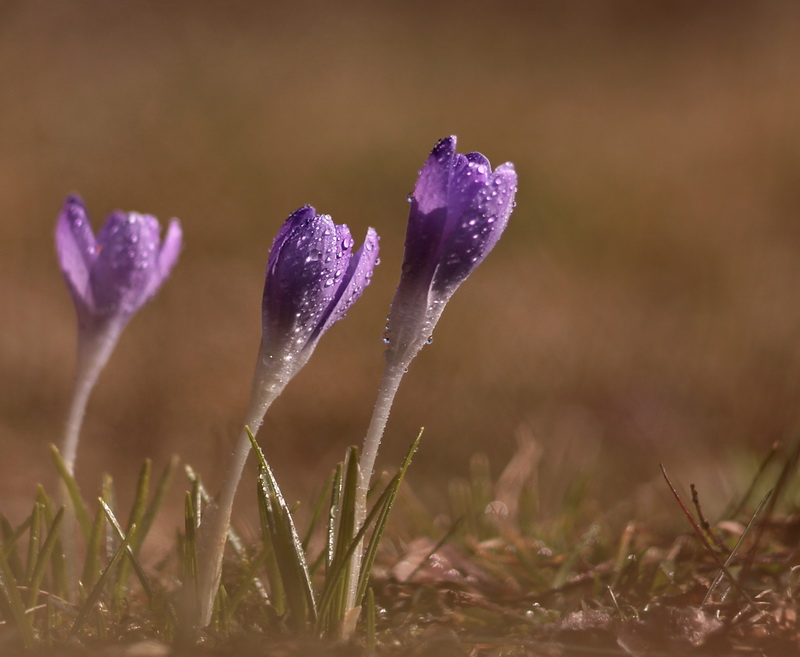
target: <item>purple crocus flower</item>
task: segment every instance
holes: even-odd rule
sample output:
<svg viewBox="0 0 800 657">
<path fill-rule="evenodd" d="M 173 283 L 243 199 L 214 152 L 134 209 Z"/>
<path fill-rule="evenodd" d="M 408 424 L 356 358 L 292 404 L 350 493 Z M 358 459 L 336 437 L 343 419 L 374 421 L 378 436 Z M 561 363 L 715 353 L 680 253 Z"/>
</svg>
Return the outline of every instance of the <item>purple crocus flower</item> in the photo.
<svg viewBox="0 0 800 657">
<path fill-rule="evenodd" d="M 363 246 L 353 253 L 354 242 L 346 225 L 335 224 L 329 215 L 317 214 L 313 207 L 305 205 L 290 215 L 275 238 L 268 259 L 262 306 L 263 332 L 250 399 L 243 429 L 229 463 L 222 490 L 212 506 L 205 511 L 198 547 L 200 564 L 199 623 L 203 627 L 210 622 L 216 593 L 219 587 L 223 555 L 235 495 L 250 449 L 248 427 L 254 435 L 262 423 L 266 412 L 291 379 L 309 359 L 323 333 L 339 320 L 360 296 L 369 283 L 378 258 L 378 236 L 372 228 L 368 229 Z"/>
<path fill-rule="evenodd" d="M 344 315 L 369 284 L 378 256 L 378 235 L 369 227 L 362 248 L 353 254 L 354 241 L 346 224 L 335 224 L 329 215 L 317 214 L 312 206 L 304 206 L 291 214 L 275 238 L 268 260 L 262 307 L 263 325 L 262 356 L 294 373 L 307 361 L 322 334 Z"/>
<path fill-rule="evenodd" d="M 430 337 L 445 305 L 458 287 L 486 257 L 503 233 L 514 205 L 517 177 L 513 164 L 505 163 L 492 170 L 488 159 L 480 153 L 459 154 L 455 152 L 456 136 L 450 136 L 437 143 L 420 172 L 411 200 L 401 277 L 392 305 L 387 328 L 388 349 L 387 357 L 408 363 Z"/>
<path fill-rule="evenodd" d="M 78 320 L 78 355 L 75 387 L 62 449 L 62 454 L 69 471 L 73 473 L 80 428 L 89 396 L 124 327 L 137 310 L 156 294 L 176 262 L 182 246 L 182 233 L 177 219 L 171 221 L 163 243 L 160 238 L 160 227 L 156 217 L 135 213 L 112 212 L 95 239 L 84 204 L 78 196 L 68 196 L 57 221 L 55 236 L 58 261 L 76 308 Z"/>
<path fill-rule="evenodd" d="M 366 518 L 366 497 L 378 450 L 394 399 L 403 376 L 414 357 L 431 338 L 432 332 L 447 302 L 458 287 L 483 260 L 495 245 L 505 228 L 514 205 L 517 177 L 512 163 L 503 164 L 493 171 L 487 158 L 480 153 L 456 154 L 456 137 L 452 136 L 438 142 L 420 171 L 412 197 L 400 282 L 393 299 L 384 340 L 388 343 L 385 355 L 385 367 L 373 413 L 365 438 L 360 463 L 361 479 L 356 502 L 356 517 L 359 524 Z M 355 595 L 362 554 L 360 548 L 354 552 L 346 606 L 353 608 L 360 604 Z"/>
<path fill-rule="evenodd" d="M 182 235 L 178 220 L 171 220 L 163 245 L 160 238 L 160 226 L 156 217 L 135 213 L 112 212 L 95 239 L 83 201 L 78 196 L 68 196 L 59 218 L 56 229 L 56 247 L 59 263 L 75 304 L 81 329 L 85 329 L 110 322 L 123 324 L 158 291 L 177 260 L 182 244 Z"/>
</svg>

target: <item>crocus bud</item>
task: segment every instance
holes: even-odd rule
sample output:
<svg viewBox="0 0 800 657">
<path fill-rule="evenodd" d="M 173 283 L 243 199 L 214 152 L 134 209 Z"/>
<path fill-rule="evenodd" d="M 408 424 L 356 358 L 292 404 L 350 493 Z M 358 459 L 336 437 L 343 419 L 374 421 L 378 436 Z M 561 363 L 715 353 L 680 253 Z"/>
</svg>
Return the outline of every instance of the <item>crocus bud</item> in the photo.
<svg viewBox="0 0 800 657">
<path fill-rule="evenodd" d="M 109 323 L 124 325 L 158 290 L 176 262 L 182 245 L 182 233 L 177 220 L 171 220 L 163 245 L 160 238 L 160 227 L 156 217 L 134 213 L 113 212 L 95 239 L 84 204 L 77 196 L 69 196 L 58 219 L 56 230 L 56 249 L 59 263 L 75 305 L 81 330 L 90 330 Z"/>
<path fill-rule="evenodd" d="M 95 239 L 84 204 L 77 196 L 68 196 L 57 221 L 55 235 L 57 258 L 77 311 L 78 323 L 78 353 L 75 386 L 62 447 L 62 455 L 69 471 L 73 473 L 80 428 L 89 396 L 101 371 L 108 360 L 124 327 L 137 310 L 157 292 L 176 262 L 182 246 L 182 233 L 177 219 L 171 221 L 163 244 L 160 238 L 160 227 L 156 217 L 134 213 L 113 212 Z"/>
<path fill-rule="evenodd" d="M 262 307 L 263 325 L 261 360 L 267 370 L 281 369 L 289 377 L 301 368 L 309 358 L 322 334 L 344 315 L 368 285 L 378 258 L 378 236 L 372 227 L 368 229 L 363 246 L 353 254 L 354 241 L 346 224 L 335 224 L 329 215 L 317 214 L 312 206 L 304 206 L 293 213 L 283 225 L 273 243 L 268 260 Z"/>
<path fill-rule="evenodd" d="M 210 622 L 216 593 L 220 581 L 223 555 L 235 494 L 250 450 L 248 431 L 257 432 L 270 405 L 309 358 L 323 333 L 342 317 L 358 298 L 369 283 L 378 258 L 378 235 L 369 227 L 363 246 L 354 254 L 354 242 L 346 225 L 335 224 L 329 215 L 318 215 L 312 206 L 304 206 L 293 213 L 284 223 L 274 241 L 269 255 L 262 304 L 263 332 L 249 404 L 242 432 L 229 462 L 222 489 L 213 506 L 206 509 L 198 543 L 198 556 L 200 565 L 199 612 L 198 623 L 204 627 Z"/>
<path fill-rule="evenodd" d="M 429 339 L 445 305 L 458 287 L 483 260 L 495 245 L 505 228 L 514 205 L 518 177 L 511 163 L 502 164 L 493 171 L 487 158 L 479 153 L 459 154 L 455 153 L 456 137 L 452 136 L 438 141 L 420 172 L 412 197 L 401 277 L 392 305 L 387 326 L 387 361 L 407 365 Z"/>
</svg>

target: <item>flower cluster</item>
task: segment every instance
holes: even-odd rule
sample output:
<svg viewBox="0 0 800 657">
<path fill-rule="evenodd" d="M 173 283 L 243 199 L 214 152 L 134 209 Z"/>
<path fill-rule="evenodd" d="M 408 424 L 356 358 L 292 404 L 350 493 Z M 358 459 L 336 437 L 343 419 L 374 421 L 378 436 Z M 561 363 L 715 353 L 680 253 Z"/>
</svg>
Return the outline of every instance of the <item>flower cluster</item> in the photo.
<svg viewBox="0 0 800 657">
<path fill-rule="evenodd" d="M 229 461 L 221 492 L 204 511 L 198 535 L 198 624 L 205 627 L 211 621 L 234 498 L 251 447 L 250 436 L 259 430 L 267 409 L 309 359 L 322 335 L 350 309 L 370 282 L 379 254 L 378 234 L 370 227 L 358 251 L 348 227 L 306 205 L 292 213 L 277 233 L 268 257 L 262 306 L 263 331 L 249 403 L 239 439 Z M 397 389 L 412 359 L 426 345 L 447 301 L 490 252 L 505 229 L 514 205 L 518 177 L 510 162 L 492 169 L 488 159 L 479 153 L 457 154 L 455 136 L 438 141 L 419 173 L 412 197 L 401 274 L 388 319 L 384 373 L 356 475 L 357 490 L 351 512 L 352 523 L 337 523 L 336 533 L 346 526 L 356 529 L 366 521 L 366 495 L 379 445 Z M 113 212 L 95 239 L 84 205 L 77 196 L 68 197 L 57 223 L 56 246 L 59 262 L 77 311 L 79 330 L 78 375 L 64 443 L 65 460 L 70 474 L 73 470 L 79 429 L 90 392 L 121 331 L 136 311 L 155 295 L 177 261 L 183 243 L 179 222 L 172 220 L 162 243 L 158 221 L 148 214 Z M 341 610 L 354 623 L 361 600 L 356 600 L 363 553 L 360 545 L 349 548 L 346 585 L 338 588 L 348 596 Z M 354 540 L 355 532 L 343 540 Z"/>
</svg>

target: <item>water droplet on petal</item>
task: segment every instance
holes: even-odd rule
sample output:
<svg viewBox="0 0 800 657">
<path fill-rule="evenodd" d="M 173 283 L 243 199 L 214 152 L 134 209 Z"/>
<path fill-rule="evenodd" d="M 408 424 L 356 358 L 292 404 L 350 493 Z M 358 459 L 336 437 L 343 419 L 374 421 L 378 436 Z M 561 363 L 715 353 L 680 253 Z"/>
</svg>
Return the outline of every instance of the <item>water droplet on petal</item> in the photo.
<svg viewBox="0 0 800 657">
<path fill-rule="evenodd" d="M 315 249 L 311 249 L 308 254 L 305 260 L 307 262 L 315 262 L 320 260 L 321 254 L 319 250 Z"/>
</svg>

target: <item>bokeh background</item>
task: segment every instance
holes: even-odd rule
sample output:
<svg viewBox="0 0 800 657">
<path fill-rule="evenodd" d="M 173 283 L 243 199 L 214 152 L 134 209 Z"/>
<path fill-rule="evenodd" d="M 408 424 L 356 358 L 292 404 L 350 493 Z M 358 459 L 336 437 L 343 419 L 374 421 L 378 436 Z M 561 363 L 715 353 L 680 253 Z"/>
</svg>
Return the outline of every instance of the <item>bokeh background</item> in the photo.
<svg viewBox="0 0 800 657">
<path fill-rule="evenodd" d="M 322 341 L 314 357 L 271 410 L 260 439 L 290 495 L 304 498 L 365 431 L 382 367 L 381 331 L 399 271 L 407 211 L 406 197 L 431 146 L 443 135 L 458 134 L 461 151 L 480 150 L 495 164 L 512 159 L 520 175 L 518 205 L 502 242 L 447 307 L 432 344 L 417 359 L 400 392 L 378 462 L 391 467 L 422 425 L 427 433 L 410 477 L 420 495 L 436 496 L 451 475 L 464 474 L 471 454 L 484 450 L 499 469 L 523 438 L 537 440 L 552 485 L 590 468 L 596 495 L 612 504 L 655 480 L 662 459 L 680 479 L 707 478 L 710 487 L 732 486 L 725 474 L 740 455 L 761 455 L 773 441 L 791 439 L 797 427 L 800 383 L 800 4 L 792 2 L 687 1 L 459 2 L 213 2 L 1 0 L 0 22 L 0 505 L 13 516 L 38 481 L 53 482 L 46 444 L 59 439 L 69 399 L 74 362 L 74 312 L 54 258 L 52 227 L 66 193 L 78 191 L 88 204 L 96 228 L 114 208 L 181 218 L 187 243 L 180 264 L 161 292 L 129 325 L 90 403 L 79 455 L 79 480 L 90 491 L 108 470 L 125 490 L 146 455 L 161 467 L 174 452 L 189 460 L 214 488 L 244 412 L 260 331 L 260 298 L 268 249 L 281 222 L 295 207 L 310 202 L 361 236 L 371 224 L 382 234 L 382 262 L 362 301 Z"/>
</svg>

